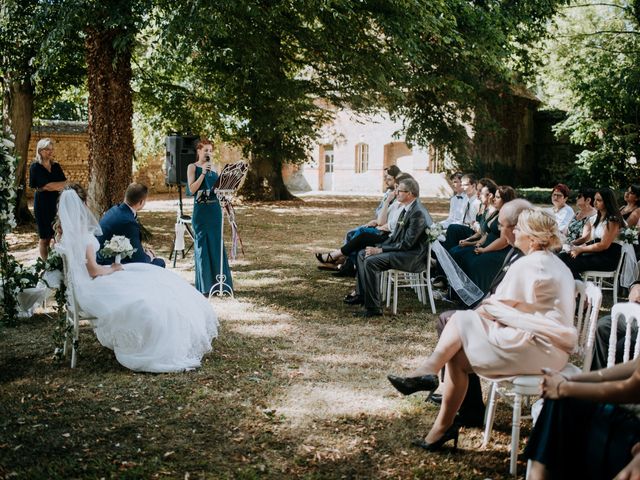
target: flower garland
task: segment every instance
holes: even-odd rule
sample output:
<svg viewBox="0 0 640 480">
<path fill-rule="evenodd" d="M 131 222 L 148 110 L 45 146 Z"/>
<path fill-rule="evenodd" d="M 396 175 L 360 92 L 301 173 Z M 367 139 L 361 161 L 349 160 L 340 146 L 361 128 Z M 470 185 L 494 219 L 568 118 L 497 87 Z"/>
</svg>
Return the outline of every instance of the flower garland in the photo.
<svg viewBox="0 0 640 480">
<path fill-rule="evenodd" d="M 2 282 L 2 310 L 0 318 L 0 323 L 7 325 L 15 325 L 18 312 L 18 302 L 17 295 L 21 291 L 20 278 L 14 277 L 19 265 L 15 258 L 9 254 L 7 235 L 16 225 L 14 213 L 16 197 L 15 178 L 15 169 L 16 159 L 12 154 L 14 146 L 13 142 L 0 132 L 0 274 Z"/>
<path fill-rule="evenodd" d="M 67 322 L 66 311 L 67 298 L 66 293 L 66 286 L 63 275 L 63 261 L 61 255 L 54 248 L 49 252 L 46 262 L 39 258 L 35 267 L 41 272 L 41 281 L 50 288 L 55 289 L 55 298 L 56 302 L 55 313 L 56 323 L 52 335 L 54 346 L 54 358 L 61 360 L 64 353 L 64 344 L 67 337 L 72 332 L 72 326 Z"/>
</svg>

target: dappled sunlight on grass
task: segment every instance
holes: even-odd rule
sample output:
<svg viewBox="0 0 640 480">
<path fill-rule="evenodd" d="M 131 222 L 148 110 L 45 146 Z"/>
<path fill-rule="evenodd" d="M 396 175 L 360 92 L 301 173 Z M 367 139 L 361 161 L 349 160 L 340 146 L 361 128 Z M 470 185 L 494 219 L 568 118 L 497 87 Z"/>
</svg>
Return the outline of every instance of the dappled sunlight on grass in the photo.
<svg viewBox="0 0 640 480">
<path fill-rule="evenodd" d="M 348 385 L 324 382 L 322 384 L 308 385 L 295 385 L 289 388 L 285 397 L 280 404 L 274 406 L 277 412 L 286 416 L 294 425 L 320 418 L 338 417 L 344 415 L 355 416 L 362 413 L 375 414 L 388 413 L 396 407 L 399 399 L 386 397 L 384 391 L 362 387 L 358 390 Z"/>
<path fill-rule="evenodd" d="M 192 372 L 162 375 L 132 373 L 118 364 L 112 352 L 100 345 L 90 327 L 81 329 L 79 367 L 73 370 L 51 359 L 53 322 L 42 314 L 5 331 L 0 341 L 0 388 L 3 393 L 0 415 L 6 419 L 4 431 L 0 429 L 0 463 L 25 478 L 68 478 L 76 476 L 146 478 L 164 477 L 219 478 L 507 478 L 511 409 L 499 403 L 492 444 L 487 451 L 476 451 L 481 439 L 481 430 L 465 429 L 460 437 L 464 455 L 428 454 L 410 449 L 409 440 L 428 431 L 438 408 L 424 402 L 424 393 L 403 398 L 386 380 L 387 373 L 404 374 L 417 366 L 436 344 L 435 318 L 410 290 L 401 292 L 398 314 L 366 319 L 351 316 L 358 308 L 345 306 L 341 298 L 354 288 L 354 278 L 338 278 L 318 269 L 313 253 L 341 246 L 345 232 L 371 219 L 378 198 L 305 196 L 302 202 L 243 203 L 235 209 L 246 255 L 231 263 L 236 297 L 214 297 L 209 300 L 220 321 L 220 333 L 199 369 Z M 177 207 L 177 192 L 151 199 L 141 214 L 142 223 L 154 234 L 149 246 L 166 260 L 169 269 L 194 284 L 194 253 L 178 257 L 175 269 L 169 259 Z M 21 259 L 35 261 L 38 239 L 32 226 L 9 235 L 12 253 Z M 447 201 L 427 202 L 432 213 L 446 215 Z M 185 214 L 191 211 L 193 198 L 184 198 Z M 229 246 L 229 228 L 225 228 L 225 245 Z M 439 312 L 450 308 L 437 301 Z M 523 440 L 529 427 L 523 421 Z"/>
</svg>

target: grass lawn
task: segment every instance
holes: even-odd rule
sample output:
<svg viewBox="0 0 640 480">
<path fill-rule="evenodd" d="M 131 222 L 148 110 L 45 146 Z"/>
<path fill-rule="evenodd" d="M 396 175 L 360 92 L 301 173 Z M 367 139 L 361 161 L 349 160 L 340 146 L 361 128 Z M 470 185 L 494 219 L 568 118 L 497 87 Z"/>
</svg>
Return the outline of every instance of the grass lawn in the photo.
<svg viewBox="0 0 640 480">
<path fill-rule="evenodd" d="M 372 319 L 354 319 L 341 298 L 352 289 L 354 279 L 341 279 L 319 270 L 313 252 L 338 246 L 346 230 L 369 219 L 377 202 L 373 199 L 348 197 L 310 197 L 296 203 L 256 203 L 237 206 L 236 214 L 246 252 L 232 266 L 237 297 L 211 300 L 221 322 L 220 335 L 198 371 L 176 374 L 140 374 L 121 368 L 111 351 L 101 346 L 88 326 L 81 331 L 79 363 L 74 370 L 52 358 L 53 321 L 42 313 L 21 322 L 17 328 L 3 328 L 0 343 L 0 478 L 9 478 L 341 478 L 494 478 L 508 478 L 510 408 L 501 404 L 489 449 L 480 451 L 481 430 L 462 429 L 459 452 L 427 453 L 409 446 L 412 439 L 426 433 L 438 410 L 419 394 L 403 398 L 386 381 L 387 372 L 405 373 L 436 345 L 435 319 L 410 291 L 401 293 L 398 315 Z M 143 223 L 154 235 L 151 247 L 168 259 L 175 217 L 175 202 L 166 198 L 151 199 L 140 215 Z M 13 253 L 23 261 L 33 261 L 37 254 L 36 235 L 25 228 L 10 236 Z M 176 269 L 193 283 L 193 257 L 180 258 Z M 446 216 L 447 202 L 426 202 L 436 219 Z M 529 434 L 529 422 L 523 421 L 522 439 Z M 524 474 L 524 462 L 519 463 L 519 473 Z M 448 307 L 437 303 L 439 313 Z"/>
</svg>

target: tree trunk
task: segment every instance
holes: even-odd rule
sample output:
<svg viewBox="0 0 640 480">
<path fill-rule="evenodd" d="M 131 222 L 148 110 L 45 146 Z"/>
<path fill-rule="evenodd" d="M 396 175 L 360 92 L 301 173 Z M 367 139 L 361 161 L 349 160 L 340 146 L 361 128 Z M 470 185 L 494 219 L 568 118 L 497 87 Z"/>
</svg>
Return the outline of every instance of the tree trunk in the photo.
<svg viewBox="0 0 640 480">
<path fill-rule="evenodd" d="M 270 201 L 285 200 L 293 200 L 297 198 L 289 192 L 284 182 L 282 175 L 282 162 L 260 155 L 253 155 L 247 177 L 241 189 L 240 194 L 250 200 Z"/>
<path fill-rule="evenodd" d="M 15 217 L 19 225 L 32 223 L 34 219 L 28 208 L 26 182 L 27 178 L 28 152 L 33 118 L 34 96 L 33 87 L 29 81 L 19 81 L 6 78 L 8 85 L 8 108 L 11 130 L 15 137 L 15 152 L 18 161 L 15 172 L 15 184 L 17 191 Z"/>
<path fill-rule="evenodd" d="M 89 206 L 94 212 L 101 214 L 115 204 L 122 201 L 126 189 L 132 178 L 132 167 L 134 151 L 132 126 L 131 57 L 131 46 L 124 47 L 116 52 L 113 41 L 124 36 L 124 32 L 115 29 L 104 31 L 89 29 L 85 41 L 89 98 L 89 121 L 88 125 L 89 141 L 89 162 L 90 178 L 88 190 Z"/>
</svg>

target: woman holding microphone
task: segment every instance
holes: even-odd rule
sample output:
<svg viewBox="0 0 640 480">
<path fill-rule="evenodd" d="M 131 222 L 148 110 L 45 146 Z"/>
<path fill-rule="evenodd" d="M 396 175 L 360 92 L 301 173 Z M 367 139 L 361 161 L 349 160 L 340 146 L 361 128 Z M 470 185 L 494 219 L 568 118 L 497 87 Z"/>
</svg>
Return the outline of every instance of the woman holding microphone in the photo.
<svg viewBox="0 0 640 480">
<path fill-rule="evenodd" d="M 194 206 L 192 220 L 192 224 L 195 236 L 195 288 L 207 296 L 212 286 L 220 280 L 215 278 L 220 272 L 221 231 L 223 218 L 221 207 L 214 191 L 214 186 L 218 177 L 211 160 L 213 151 L 213 144 L 208 139 L 201 139 L 196 146 L 197 161 L 188 166 L 187 171 L 188 187 L 194 198 Z M 223 272 L 225 276 L 224 291 L 232 293 L 233 286 L 231 274 L 228 264 L 226 250 L 222 247 Z"/>
</svg>

